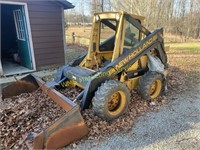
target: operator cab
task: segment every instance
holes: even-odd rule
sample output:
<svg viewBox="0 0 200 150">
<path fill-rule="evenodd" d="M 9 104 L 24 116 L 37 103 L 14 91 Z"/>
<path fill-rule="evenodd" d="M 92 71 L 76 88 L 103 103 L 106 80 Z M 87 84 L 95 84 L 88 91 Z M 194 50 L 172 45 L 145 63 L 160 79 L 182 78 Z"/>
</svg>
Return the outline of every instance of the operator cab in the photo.
<svg viewBox="0 0 200 150">
<path fill-rule="evenodd" d="M 131 48 L 137 45 L 141 39 L 142 35 L 142 33 L 123 16 L 127 13 L 123 12 L 109 12 L 105 13 L 97 13 L 94 15 L 92 32 L 91 37 L 90 44 L 87 56 L 86 57 L 79 66 L 96 71 L 104 67 L 125 53 Z M 134 16 L 135 19 L 141 24 L 143 23 L 144 17 L 138 16 Z"/>
</svg>

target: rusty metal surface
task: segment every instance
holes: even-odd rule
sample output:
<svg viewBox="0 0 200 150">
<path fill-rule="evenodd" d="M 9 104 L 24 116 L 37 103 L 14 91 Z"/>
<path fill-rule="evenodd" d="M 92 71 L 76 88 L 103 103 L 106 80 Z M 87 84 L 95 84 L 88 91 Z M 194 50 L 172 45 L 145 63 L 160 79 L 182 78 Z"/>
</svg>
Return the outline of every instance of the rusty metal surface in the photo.
<svg viewBox="0 0 200 150">
<path fill-rule="evenodd" d="M 38 85 L 35 79 L 32 75 L 29 75 L 25 77 L 20 80 L 17 81 L 3 88 L 2 89 L 2 99 L 8 98 L 19 95 L 23 93 L 29 93 L 35 91 L 37 88 L 38 90 Z"/>
<path fill-rule="evenodd" d="M 85 124 L 83 119 L 80 113 L 78 105 L 72 109 L 72 110 L 68 112 L 62 117 L 52 125 L 44 131 L 39 134 L 34 140 L 34 149 L 55 149 L 60 148 L 69 144 L 73 142 L 74 141 L 81 139 L 83 137 L 88 134 L 88 128 Z"/>
</svg>

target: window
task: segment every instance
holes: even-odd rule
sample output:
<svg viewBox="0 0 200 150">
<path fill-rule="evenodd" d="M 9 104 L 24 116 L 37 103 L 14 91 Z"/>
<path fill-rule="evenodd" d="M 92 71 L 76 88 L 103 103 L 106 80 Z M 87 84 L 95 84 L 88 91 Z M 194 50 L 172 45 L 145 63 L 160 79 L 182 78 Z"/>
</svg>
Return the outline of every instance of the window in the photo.
<svg viewBox="0 0 200 150">
<path fill-rule="evenodd" d="M 130 22 L 126 21 L 125 37 L 124 46 L 132 47 L 136 45 L 139 41 L 140 37 L 139 33 L 140 33 L 138 29 L 131 24 Z"/>
<path fill-rule="evenodd" d="M 15 23 L 17 35 L 18 40 L 24 40 L 25 42 L 25 34 L 24 23 L 22 13 L 23 12 L 19 9 L 20 10 L 15 10 L 13 11 Z"/>
<path fill-rule="evenodd" d="M 117 24 L 116 21 L 112 20 L 102 20 L 100 24 L 101 29 L 100 30 L 100 45 L 99 50 L 102 51 L 113 51 L 114 49 L 115 38 L 117 25 L 115 24 Z"/>
</svg>

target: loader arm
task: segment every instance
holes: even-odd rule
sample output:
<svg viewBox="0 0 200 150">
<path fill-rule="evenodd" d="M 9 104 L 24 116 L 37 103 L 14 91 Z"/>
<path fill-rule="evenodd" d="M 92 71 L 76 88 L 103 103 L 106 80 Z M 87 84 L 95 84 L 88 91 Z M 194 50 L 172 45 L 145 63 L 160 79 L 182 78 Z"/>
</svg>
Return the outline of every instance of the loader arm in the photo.
<svg viewBox="0 0 200 150">
<path fill-rule="evenodd" d="M 161 30 L 157 33 L 157 38 L 158 38 L 157 40 L 161 43 L 157 45 L 157 49 L 156 50 L 157 52 L 159 57 L 164 64 L 167 62 L 167 57 L 165 56 L 167 56 L 165 51 L 164 48 L 165 48 L 164 45 L 164 41 L 162 35 L 163 37 L 163 29 L 159 29 Z M 146 35 L 147 36 L 148 36 L 152 33 L 151 32 L 138 22 L 138 21 L 128 14 L 125 14 L 126 19 L 134 26 L 140 31 Z"/>
</svg>

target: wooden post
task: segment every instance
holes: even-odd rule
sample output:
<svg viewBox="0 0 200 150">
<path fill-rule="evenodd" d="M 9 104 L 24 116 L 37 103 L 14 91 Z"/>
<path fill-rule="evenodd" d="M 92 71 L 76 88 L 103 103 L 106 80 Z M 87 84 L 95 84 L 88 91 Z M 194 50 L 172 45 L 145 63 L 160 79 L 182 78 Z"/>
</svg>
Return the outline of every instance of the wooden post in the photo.
<svg viewBox="0 0 200 150">
<path fill-rule="evenodd" d="M 75 42 L 75 33 L 73 31 L 71 37 L 72 35 L 72 43 L 74 46 Z"/>
</svg>

